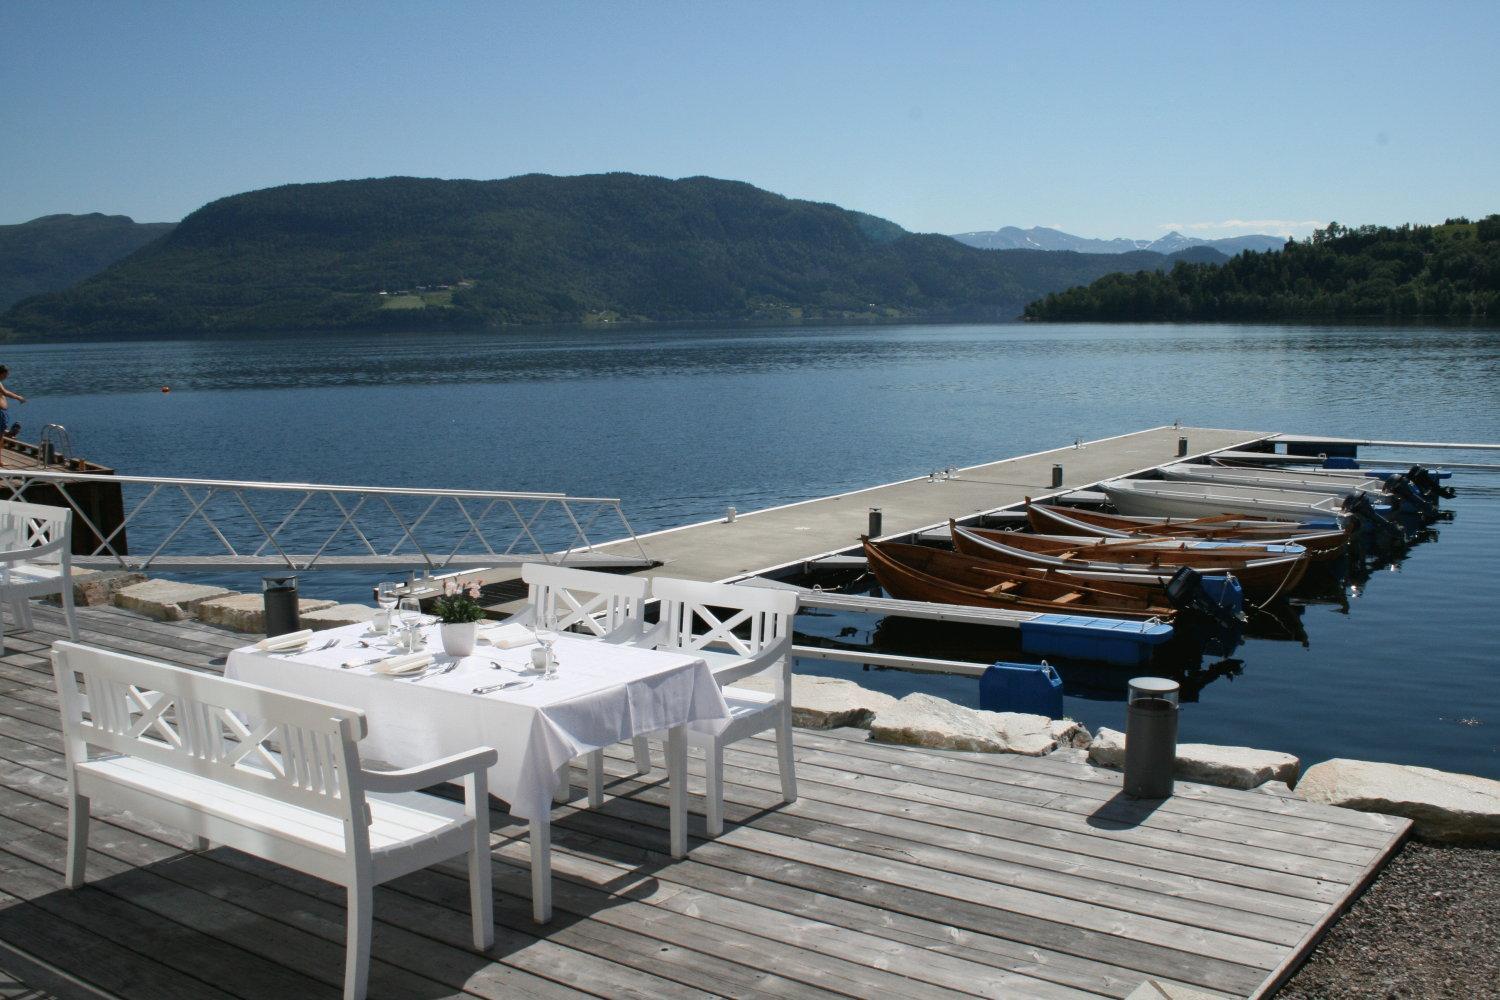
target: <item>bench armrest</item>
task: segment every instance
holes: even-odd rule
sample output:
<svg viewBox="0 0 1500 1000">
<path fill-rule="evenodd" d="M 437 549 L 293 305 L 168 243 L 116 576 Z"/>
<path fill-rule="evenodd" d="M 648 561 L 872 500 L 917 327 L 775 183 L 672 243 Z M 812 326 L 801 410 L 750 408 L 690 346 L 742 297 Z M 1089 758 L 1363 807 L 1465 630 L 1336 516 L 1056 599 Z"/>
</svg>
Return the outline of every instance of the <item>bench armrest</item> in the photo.
<svg viewBox="0 0 1500 1000">
<path fill-rule="evenodd" d="M 477 748 L 416 767 L 393 771 L 374 771 L 362 769 L 361 775 L 365 788 L 372 792 L 405 792 L 418 790 L 486 770 L 498 761 L 498 752 L 492 748 Z"/>
<path fill-rule="evenodd" d="M 720 688 L 730 685 L 747 677 L 761 673 L 790 653 L 791 642 L 787 639 L 773 643 L 755 655 L 747 658 L 736 664 L 725 666 L 713 671 L 714 678 Z"/>
</svg>

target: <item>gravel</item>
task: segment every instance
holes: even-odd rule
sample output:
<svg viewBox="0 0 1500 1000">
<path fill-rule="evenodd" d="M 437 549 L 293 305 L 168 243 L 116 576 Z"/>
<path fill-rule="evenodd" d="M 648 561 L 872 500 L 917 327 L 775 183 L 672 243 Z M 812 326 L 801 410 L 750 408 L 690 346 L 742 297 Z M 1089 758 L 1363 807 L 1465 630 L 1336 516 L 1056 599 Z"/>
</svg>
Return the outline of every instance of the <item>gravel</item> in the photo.
<svg viewBox="0 0 1500 1000">
<path fill-rule="evenodd" d="M 1500 848 L 1442 847 L 1409 842 L 1349 911 L 1337 922 L 1301 968 L 1276 996 L 1282 1000 L 1343 1000 L 1347 998 L 1479 998 L 1500 996 Z"/>
</svg>

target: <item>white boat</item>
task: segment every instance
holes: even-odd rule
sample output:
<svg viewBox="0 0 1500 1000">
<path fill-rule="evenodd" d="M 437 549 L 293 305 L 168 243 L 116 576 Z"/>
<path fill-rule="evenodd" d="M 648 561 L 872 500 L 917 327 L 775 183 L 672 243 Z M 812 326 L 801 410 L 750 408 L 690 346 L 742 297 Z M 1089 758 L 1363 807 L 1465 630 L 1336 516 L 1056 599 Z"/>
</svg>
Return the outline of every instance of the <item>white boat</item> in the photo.
<svg viewBox="0 0 1500 1000">
<path fill-rule="evenodd" d="M 1181 463 L 1164 466 L 1160 471 L 1166 479 L 1174 481 L 1207 483 L 1331 494 L 1339 496 L 1365 493 L 1376 499 L 1384 495 L 1384 483 L 1380 480 L 1354 475 L 1309 474 L 1303 471 L 1287 471 L 1263 469 L 1251 469 Z"/>
<path fill-rule="evenodd" d="M 1200 517 L 1225 514 L 1303 521 L 1335 521 L 1342 525 L 1346 516 L 1343 511 L 1344 497 L 1326 492 L 1300 491 L 1217 483 L 1122 479 L 1103 483 L 1100 488 L 1119 512 L 1128 515 L 1178 517 Z"/>
</svg>

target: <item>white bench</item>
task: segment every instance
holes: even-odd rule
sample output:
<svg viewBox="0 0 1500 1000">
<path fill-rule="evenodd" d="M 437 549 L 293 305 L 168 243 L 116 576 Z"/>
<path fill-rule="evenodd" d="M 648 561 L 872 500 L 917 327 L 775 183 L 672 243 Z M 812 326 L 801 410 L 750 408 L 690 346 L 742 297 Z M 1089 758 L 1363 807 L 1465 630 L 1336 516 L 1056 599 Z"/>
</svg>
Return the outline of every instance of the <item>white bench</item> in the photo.
<svg viewBox="0 0 1500 1000">
<path fill-rule="evenodd" d="M 13 500 L 0 501 L 0 603 L 10 604 L 14 621 L 24 630 L 32 627 L 29 598 L 59 594 L 71 638 L 77 641 L 78 633 L 74 609 L 71 570 L 71 510 Z M 5 652 L 3 629 L 0 629 L 0 656 Z"/>
<path fill-rule="evenodd" d="M 487 747 L 401 771 L 369 771 L 361 767 L 357 743 L 366 735 L 366 719 L 361 711 L 104 650 L 58 641 L 52 654 L 62 714 L 70 787 L 67 886 L 83 884 L 91 800 L 96 799 L 193 834 L 200 849 L 220 843 L 347 887 L 348 909 L 344 997 L 359 1000 L 366 995 L 374 886 L 455 856 L 467 854 L 474 947 L 483 951 L 494 943 L 486 770 L 498 760 L 496 751 Z M 466 797 L 461 804 L 416 790 L 460 778 Z"/>
</svg>

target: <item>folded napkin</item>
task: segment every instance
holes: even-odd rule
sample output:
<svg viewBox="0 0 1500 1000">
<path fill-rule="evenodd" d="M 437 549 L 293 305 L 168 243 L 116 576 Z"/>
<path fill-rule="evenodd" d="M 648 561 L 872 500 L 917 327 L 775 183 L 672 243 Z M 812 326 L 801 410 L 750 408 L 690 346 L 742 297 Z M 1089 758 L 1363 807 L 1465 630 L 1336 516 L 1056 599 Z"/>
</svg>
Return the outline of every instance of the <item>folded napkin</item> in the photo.
<svg viewBox="0 0 1500 1000">
<path fill-rule="evenodd" d="M 533 644 L 537 641 L 533 632 L 525 626 L 518 624 L 505 624 L 485 630 L 483 634 L 494 647 L 501 649 L 511 649 Z"/>
<path fill-rule="evenodd" d="M 413 653 L 388 658 L 374 665 L 373 672 L 382 674 L 399 675 L 415 673 L 425 668 L 434 662 L 434 657 L 427 653 Z"/>
<path fill-rule="evenodd" d="M 265 650 L 272 651 L 292 648 L 306 643 L 313 633 L 312 629 L 303 629 L 303 630 L 267 638 L 256 643 L 254 647 L 259 650 Z"/>
</svg>

